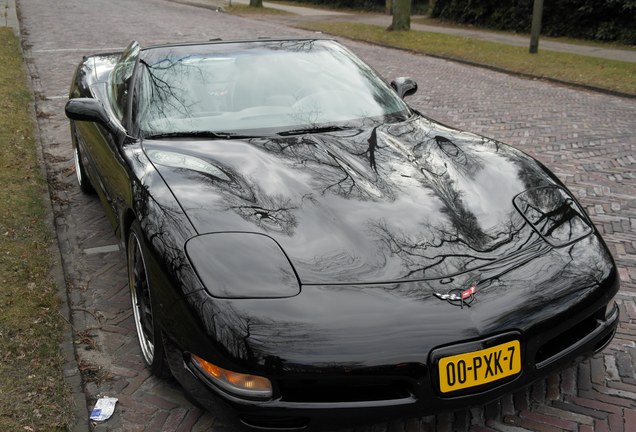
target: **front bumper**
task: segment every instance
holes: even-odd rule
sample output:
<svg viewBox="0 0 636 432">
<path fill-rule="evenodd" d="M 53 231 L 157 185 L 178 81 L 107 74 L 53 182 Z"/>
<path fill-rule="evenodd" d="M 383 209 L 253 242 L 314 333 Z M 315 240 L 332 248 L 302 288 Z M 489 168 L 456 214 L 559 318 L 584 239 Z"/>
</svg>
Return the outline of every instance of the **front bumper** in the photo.
<svg viewBox="0 0 636 432">
<path fill-rule="evenodd" d="M 253 401 L 241 399 L 228 394 L 215 386 L 190 363 L 189 353 L 180 351 L 174 343 L 166 342 L 168 359 L 172 372 L 189 394 L 208 410 L 254 429 L 276 429 L 280 430 L 323 429 L 334 425 L 359 424 L 398 418 L 409 418 L 485 404 L 503 395 L 516 390 L 601 350 L 611 341 L 619 321 L 619 314 L 617 306 L 606 316 L 607 299 L 601 308 L 597 302 L 590 310 L 582 311 L 575 317 L 555 317 L 552 323 L 522 332 L 514 331 L 470 341 L 462 341 L 441 348 L 445 355 L 481 349 L 498 339 L 518 338 L 523 348 L 522 371 L 513 377 L 467 391 L 445 396 L 438 391 L 435 350 L 419 365 L 395 365 L 361 371 L 354 374 L 335 369 L 324 374 L 308 375 L 288 373 L 278 381 L 275 400 Z M 364 395 L 356 400 L 356 394 Z"/>
</svg>

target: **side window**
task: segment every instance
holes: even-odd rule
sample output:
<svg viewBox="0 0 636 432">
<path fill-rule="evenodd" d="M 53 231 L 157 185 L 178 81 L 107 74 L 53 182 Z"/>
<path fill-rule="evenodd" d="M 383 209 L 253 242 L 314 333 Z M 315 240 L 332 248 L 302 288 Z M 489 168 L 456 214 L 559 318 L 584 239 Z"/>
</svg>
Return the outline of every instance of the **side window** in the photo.
<svg viewBox="0 0 636 432">
<path fill-rule="evenodd" d="M 111 107 L 120 122 L 123 123 L 123 119 L 128 101 L 128 97 L 129 85 L 140 50 L 140 45 L 136 42 L 132 42 L 123 53 L 119 61 L 113 70 L 109 78 L 109 87 Z"/>
</svg>

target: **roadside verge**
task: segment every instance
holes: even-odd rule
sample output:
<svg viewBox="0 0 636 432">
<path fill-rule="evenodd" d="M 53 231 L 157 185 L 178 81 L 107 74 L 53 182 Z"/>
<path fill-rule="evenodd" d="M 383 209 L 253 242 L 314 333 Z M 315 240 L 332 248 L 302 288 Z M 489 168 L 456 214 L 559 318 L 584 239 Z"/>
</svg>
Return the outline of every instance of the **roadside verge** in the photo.
<svg viewBox="0 0 636 432">
<path fill-rule="evenodd" d="M 1 295 L 8 300 L 3 301 L 0 331 L 0 348 L 4 381 L 0 393 L 5 396 L 0 414 L 0 428 L 4 431 L 32 431 L 39 430 L 85 432 L 88 428 L 88 411 L 80 374 L 76 361 L 66 284 L 62 269 L 60 249 L 55 234 L 55 223 L 36 113 L 33 102 L 35 93 L 27 72 L 33 77 L 21 47 L 19 13 L 15 0 L 7 0 L 2 5 L 0 32 L 2 40 L 0 82 L 0 137 L 2 157 L 2 206 L 6 206 L 1 222 L 3 247 L 2 274 L 3 287 Z"/>
</svg>

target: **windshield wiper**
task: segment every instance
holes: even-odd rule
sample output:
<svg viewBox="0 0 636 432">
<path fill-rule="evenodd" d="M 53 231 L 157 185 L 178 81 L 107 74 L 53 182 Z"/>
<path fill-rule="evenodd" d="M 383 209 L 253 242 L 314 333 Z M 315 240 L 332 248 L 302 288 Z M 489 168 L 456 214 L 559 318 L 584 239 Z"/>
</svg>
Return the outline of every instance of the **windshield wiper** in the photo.
<svg viewBox="0 0 636 432">
<path fill-rule="evenodd" d="M 316 127 L 302 128 L 282 131 L 277 133 L 277 135 L 282 136 L 299 135 L 303 134 L 320 133 L 332 132 L 341 131 L 352 129 L 352 127 L 348 126 L 344 126 L 328 125 L 330 126 Z"/>
<path fill-rule="evenodd" d="M 144 136 L 145 139 L 150 139 L 175 138 L 181 137 L 188 138 L 193 137 L 198 138 L 221 139 L 237 139 L 256 138 L 259 136 L 251 135 L 243 135 L 235 133 L 230 132 L 216 131 L 193 131 L 189 132 L 173 132 L 161 133 Z"/>
</svg>

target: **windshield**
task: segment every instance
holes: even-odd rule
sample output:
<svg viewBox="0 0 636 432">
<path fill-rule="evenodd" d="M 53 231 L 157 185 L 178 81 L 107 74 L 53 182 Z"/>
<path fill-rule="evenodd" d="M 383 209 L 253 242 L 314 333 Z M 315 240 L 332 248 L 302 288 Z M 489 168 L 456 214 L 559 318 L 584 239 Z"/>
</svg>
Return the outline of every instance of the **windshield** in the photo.
<svg viewBox="0 0 636 432">
<path fill-rule="evenodd" d="M 296 131 L 302 132 L 316 128 L 326 130 L 325 126 L 353 127 L 372 121 L 402 120 L 411 113 L 407 106 L 374 71 L 343 47 L 333 41 L 317 40 L 295 40 L 291 41 L 267 41 L 154 48 L 142 53 L 139 89 L 135 109 L 140 132 L 145 136 L 216 133 L 221 135 L 244 134 L 250 131 L 268 131 L 272 133 Z"/>
</svg>

